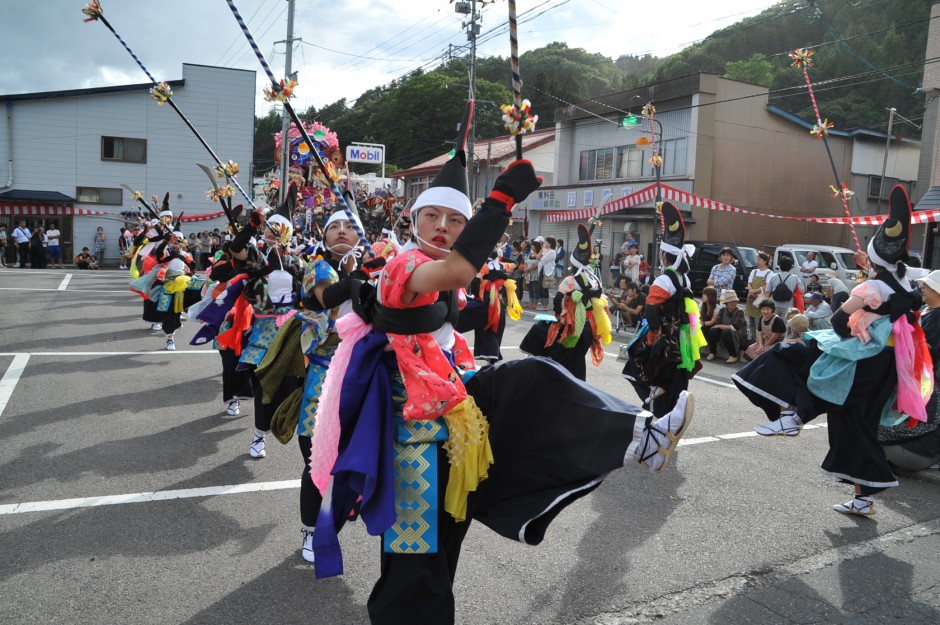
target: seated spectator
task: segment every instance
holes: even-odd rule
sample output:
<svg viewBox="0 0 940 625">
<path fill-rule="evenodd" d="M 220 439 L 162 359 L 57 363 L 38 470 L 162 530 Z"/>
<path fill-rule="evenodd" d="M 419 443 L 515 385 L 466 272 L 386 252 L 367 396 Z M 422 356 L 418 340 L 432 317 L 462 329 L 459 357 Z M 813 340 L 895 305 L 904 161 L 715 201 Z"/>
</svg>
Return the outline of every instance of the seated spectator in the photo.
<svg viewBox="0 0 940 625">
<path fill-rule="evenodd" d="M 80 253 L 74 257 L 74 263 L 79 269 L 84 270 L 90 269 L 91 262 L 93 257 L 91 255 L 88 247 L 83 247 L 81 253 Z"/>
<path fill-rule="evenodd" d="M 88 269 L 94 270 L 98 270 L 99 268 L 98 257 L 95 255 L 91 255 L 89 260 L 89 264 Z"/>
<path fill-rule="evenodd" d="M 761 312 L 761 316 L 758 322 L 757 340 L 746 349 L 744 355 L 744 360 L 752 360 L 775 344 L 782 341 L 787 330 L 787 325 L 779 315 L 775 314 L 776 302 L 769 298 L 761 301 L 758 306 Z"/>
<path fill-rule="evenodd" d="M 831 328 L 831 319 L 833 312 L 829 304 L 823 298 L 822 294 L 818 292 L 812 292 L 807 294 L 805 299 L 806 305 L 805 315 L 809 321 L 809 330 L 817 330 Z"/>
<path fill-rule="evenodd" d="M 643 309 L 645 305 L 645 296 L 639 292 L 639 286 L 635 283 L 627 281 L 627 278 L 623 277 L 620 279 L 621 289 L 621 293 L 614 298 L 614 308 L 620 311 L 625 325 L 629 327 L 637 327 L 642 318 Z"/>
<path fill-rule="evenodd" d="M 732 364 L 738 362 L 738 355 L 742 346 L 746 344 L 747 338 L 747 323 L 743 309 L 739 308 L 739 299 L 735 291 L 728 289 L 722 291 L 719 302 L 723 305 L 714 316 L 715 323 L 708 328 L 706 335 L 709 351 L 707 360 L 715 360 L 717 352 L 717 345 L 720 340 L 730 355 L 725 363 Z"/>
<path fill-rule="evenodd" d="M 783 342 L 786 343 L 794 343 L 803 341 L 803 336 L 810 328 L 809 319 L 804 315 L 798 312 L 787 319 L 787 332 Z"/>
<path fill-rule="evenodd" d="M 820 283 L 818 274 L 814 274 L 810 276 L 810 277 L 808 282 L 806 286 L 806 292 L 811 293 L 815 292 L 822 293 L 823 289 L 822 284 Z"/>
<path fill-rule="evenodd" d="M 719 305 L 718 298 L 718 292 L 716 288 L 712 286 L 707 286 L 703 288 L 702 299 L 702 303 L 700 307 L 700 314 L 699 319 L 704 332 L 707 332 L 709 328 L 717 322 L 715 317 L 717 313 Z"/>
</svg>

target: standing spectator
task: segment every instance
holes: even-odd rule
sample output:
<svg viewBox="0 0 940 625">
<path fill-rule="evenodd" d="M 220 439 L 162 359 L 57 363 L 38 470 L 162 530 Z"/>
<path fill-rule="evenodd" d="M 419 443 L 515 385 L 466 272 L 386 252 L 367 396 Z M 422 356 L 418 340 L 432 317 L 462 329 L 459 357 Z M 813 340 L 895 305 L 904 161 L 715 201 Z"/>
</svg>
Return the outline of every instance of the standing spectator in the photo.
<svg viewBox="0 0 940 625">
<path fill-rule="evenodd" d="M 566 261 L 566 251 L 564 247 L 564 243 L 562 239 L 558 239 L 556 249 L 555 276 L 558 280 L 564 277 L 564 273 Z"/>
<path fill-rule="evenodd" d="M 732 364 L 739 362 L 738 355 L 747 338 L 747 324 L 744 312 L 738 307 L 739 299 L 735 291 L 726 288 L 721 294 L 719 302 L 723 305 L 714 317 L 716 322 L 707 331 L 707 340 L 709 351 L 708 360 L 714 360 L 717 354 L 717 347 L 719 340 L 730 355 L 725 363 Z"/>
<path fill-rule="evenodd" d="M 716 288 L 719 292 L 734 288 L 734 281 L 736 274 L 736 268 L 732 263 L 735 257 L 730 247 L 723 247 L 719 252 L 719 256 L 720 264 L 713 266 L 708 279 L 707 284 Z"/>
<path fill-rule="evenodd" d="M 13 232 L 13 236 L 18 252 L 18 263 L 17 267 L 22 268 L 26 268 L 30 255 L 30 241 L 32 233 L 26 225 L 26 220 L 21 220 L 19 226 Z"/>
<path fill-rule="evenodd" d="M 808 252 L 805 260 L 801 265 L 800 269 L 803 280 L 806 281 L 814 274 L 818 268 L 818 264 L 815 258 L 815 252 Z"/>
<path fill-rule="evenodd" d="M 512 247 L 510 243 L 510 237 L 508 233 L 503 233 L 503 235 L 501 236 L 499 245 L 500 253 L 503 262 L 511 262 L 512 251 Z"/>
<path fill-rule="evenodd" d="M 651 285 L 653 280 L 653 273 L 649 264 L 641 253 L 640 255 L 639 272 L 639 283 L 641 286 L 646 285 L 647 287 Z"/>
<path fill-rule="evenodd" d="M 42 227 L 37 227 L 32 233 L 29 244 L 30 260 L 30 267 L 36 269 L 42 269 L 45 265 L 45 251 L 43 247 L 43 239 L 44 233 Z"/>
<path fill-rule="evenodd" d="M 134 232 L 130 229 L 126 229 L 123 235 L 125 243 L 125 253 L 126 257 L 123 263 L 125 268 L 129 268 L 134 248 Z"/>
<path fill-rule="evenodd" d="M 126 269 L 125 261 L 125 257 L 127 249 L 127 245 L 125 235 L 128 230 L 124 227 L 120 227 L 120 233 L 118 238 L 119 258 L 119 263 L 120 261 L 119 269 Z"/>
<path fill-rule="evenodd" d="M 202 270 L 208 269 L 212 263 L 212 242 L 208 231 L 203 231 L 199 236 L 201 245 L 202 255 L 200 261 Z"/>
<path fill-rule="evenodd" d="M 767 293 L 775 305 L 777 315 L 781 317 L 785 315 L 788 309 L 794 306 L 794 300 L 793 293 L 801 286 L 800 279 L 794 274 L 789 273 L 793 266 L 793 261 L 791 257 L 787 256 L 781 256 L 779 260 L 779 265 L 781 272 L 771 274 L 767 282 Z M 776 288 L 782 283 L 786 288 Z M 789 299 L 786 298 L 786 291 L 789 291 Z"/>
<path fill-rule="evenodd" d="M 554 284 L 556 253 L 555 251 L 556 239 L 550 236 L 545 239 L 545 243 L 543 247 L 543 252 L 539 262 L 540 286 L 540 301 L 537 310 L 548 311 L 549 295 L 550 289 L 554 288 Z"/>
<path fill-rule="evenodd" d="M 8 241 L 7 229 L 5 224 L 0 224 L 0 267 L 7 268 L 6 259 Z"/>
<path fill-rule="evenodd" d="M 629 281 L 638 284 L 640 283 L 640 266 L 642 259 L 639 254 L 637 246 L 631 242 L 627 248 L 627 253 L 623 260 L 621 274 L 627 277 Z"/>
<path fill-rule="evenodd" d="M 542 242 L 534 239 L 530 247 L 529 255 L 526 260 L 525 266 L 529 295 L 529 303 L 526 307 L 530 309 L 536 309 L 540 295 L 540 279 L 539 262 L 542 252 Z"/>
<path fill-rule="evenodd" d="M 48 249 L 49 259 L 54 266 L 58 266 L 58 268 L 63 268 L 61 248 L 61 232 L 58 230 L 56 222 L 51 222 L 50 227 L 46 234 L 48 245 Z"/>
<path fill-rule="evenodd" d="M 99 263 L 103 264 L 106 256 L 106 236 L 102 227 L 98 226 L 94 239 L 94 247 L 95 255 Z"/>
<path fill-rule="evenodd" d="M 616 285 L 620 283 L 620 279 L 623 274 L 623 263 L 626 253 L 627 244 L 626 242 L 621 246 L 621 251 L 615 254 L 611 260 L 609 268 L 611 275 L 611 284 Z"/>
<path fill-rule="evenodd" d="M 817 330 L 832 328 L 831 319 L 833 312 L 829 304 L 823 298 L 822 294 L 818 292 L 811 292 L 807 294 L 805 316 L 809 321 L 809 330 Z"/>
<path fill-rule="evenodd" d="M 757 257 L 757 267 L 750 272 L 747 285 L 748 294 L 745 308 L 745 312 L 748 328 L 748 340 L 752 342 L 756 340 L 757 322 L 761 315 L 757 303 L 768 297 L 766 289 L 767 282 L 771 272 L 769 268 L 771 257 L 765 252 L 758 252 Z"/>
<path fill-rule="evenodd" d="M 762 315 L 759 321 L 756 341 L 747 348 L 744 354 L 745 360 L 752 360 L 777 343 L 782 341 L 787 330 L 787 326 L 782 317 L 776 314 L 776 302 L 770 299 L 765 299 L 758 304 Z"/>
</svg>

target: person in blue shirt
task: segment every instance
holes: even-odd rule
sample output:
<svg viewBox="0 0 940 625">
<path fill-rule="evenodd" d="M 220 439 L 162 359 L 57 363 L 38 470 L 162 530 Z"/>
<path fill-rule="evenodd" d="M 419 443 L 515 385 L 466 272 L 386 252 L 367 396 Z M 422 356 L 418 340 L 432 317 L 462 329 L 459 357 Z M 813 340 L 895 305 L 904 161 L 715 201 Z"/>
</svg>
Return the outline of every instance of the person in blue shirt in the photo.
<svg viewBox="0 0 940 625">
<path fill-rule="evenodd" d="M 560 279 L 564 276 L 564 272 L 566 259 L 566 251 L 564 247 L 564 243 L 562 239 L 557 239 L 556 254 L 555 276 Z"/>
</svg>

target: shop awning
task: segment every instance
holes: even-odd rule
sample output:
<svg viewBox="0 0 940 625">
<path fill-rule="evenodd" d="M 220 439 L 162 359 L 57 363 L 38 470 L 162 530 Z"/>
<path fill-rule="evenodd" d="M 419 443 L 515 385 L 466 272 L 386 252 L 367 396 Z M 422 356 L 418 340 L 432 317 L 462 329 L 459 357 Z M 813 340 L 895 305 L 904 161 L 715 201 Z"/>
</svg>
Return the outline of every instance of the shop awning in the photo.
<svg viewBox="0 0 940 625">
<path fill-rule="evenodd" d="M 75 206 L 46 204 L 29 202 L 14 202 L 0 200 L 0 215 L 104 215 L 108 214 L 107 212 L 87 209 L 74 208 Z"/>
</svg>

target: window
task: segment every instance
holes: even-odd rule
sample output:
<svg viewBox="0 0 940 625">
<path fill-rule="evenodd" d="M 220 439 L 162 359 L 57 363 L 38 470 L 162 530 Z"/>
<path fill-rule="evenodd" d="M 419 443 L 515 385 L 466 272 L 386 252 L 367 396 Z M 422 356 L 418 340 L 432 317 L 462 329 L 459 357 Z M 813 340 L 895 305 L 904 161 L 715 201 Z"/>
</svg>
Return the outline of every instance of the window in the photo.
<svg viewBox="0 0 940 625">
<path fill-rule="evenodd" d="M 653 178 L 656 173 L 649 162 L 652 152 L 648 149 L 644 151 L 632 145 L 583 151 L 580 156 L 579 169 L 579 180 L 583 181 L 640 178 Z M 688 145 L 688 138 L 683 137 L 664 141 L 659 144 L 659 153 L 663 160 L 662 176 L 684 175 L 687 171 Z"/>
<path fill-rule="evenodd" d="M 619 157 L 618 178 L 635 178 L 641 176 L 643 157 L 642 152 L 634 146 L 626 146 L 619 149 Z"/>
<path fill-rule="evenodd" d="M 122 189 L 89 187 L 77 187 L 76 192 L 76 197 L 78 202 L 86 203 L 116 205 L 122 205 Z"/>
<path fill-rule="evenodd" d="M 135 163 L 146 163 L 146 139 L 140 139 L 103 136 L 101 142 L 101 159 L 105 160 Z"/>
<path fill-rule="evenodd" d="M 603 149 L 583 151 L 580 156 L 579 171 L 579 180 L 607 180 L 615 178 L 615 165 L 617 148 L 603 148 Z"/>
<path fill-rule="evenodd" d="M 430 177 L 426 176 L 421 177 L 412 178 L 409 184 L 409 198 L 417 198 L 418 195 L 428 188 L 430 181 Z"/>
<path fill-rule="evenodd" d="M 686 166 L 688 146 L 688 138 L 667 139 L 664 143 L 664 153 L 668 153 L 668 158 L 664 155 L 663 169 L 661 173 L 663 176 L 682 175 L 686 173 Z"/>
<path fill-rule="evenodd" d="M 896 185 L 901 184 L 907 190 L 909 194 L 913 193 L 914 186 L 911 182 L 903 181 L 895 178 L 885 177 L 883 187 L 880 176 L 869 176 L 869 183 L 868 197 L 876 200 L 879 196 L 879 189 L 881 194 L 881 199 L 885 200 L 889 199 L 891 189 Z"/>
</svg>

